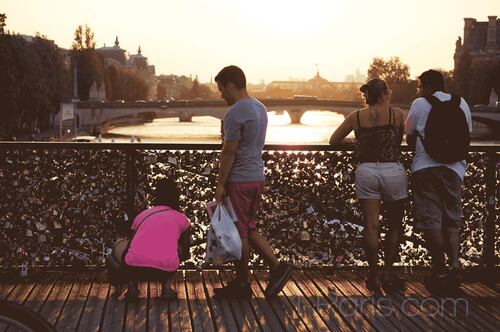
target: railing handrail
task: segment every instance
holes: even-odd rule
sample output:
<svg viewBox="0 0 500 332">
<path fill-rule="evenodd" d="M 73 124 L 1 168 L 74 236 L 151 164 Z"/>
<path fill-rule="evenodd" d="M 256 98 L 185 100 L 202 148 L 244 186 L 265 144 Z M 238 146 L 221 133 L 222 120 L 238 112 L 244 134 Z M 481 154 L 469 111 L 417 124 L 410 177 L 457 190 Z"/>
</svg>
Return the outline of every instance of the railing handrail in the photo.
<svg viewBox="0 0 500 332">
<path fill-rule="evenodd" d="M 15 148 L 28 149 L 64 149 L 87 150 L 180 150 L 184 151 L 189 150 L 220 150 L 223 144 L 187 143 L 120 143 L 76 142 L 48 142 L 0 141 L 0 149 L 11 149 Z M 263 147 L 265 151 L 354 151 L 355 147 L 353 143 L 346 143 L 333 146 L 326 144 L 267 144 Z M 500 152 L 500 144 L 475 144 L 470 146 L 469 152 Z M 406 145 L 401 145 L 402 151 L 413 151 L 410 147 Z"/>
</svg>

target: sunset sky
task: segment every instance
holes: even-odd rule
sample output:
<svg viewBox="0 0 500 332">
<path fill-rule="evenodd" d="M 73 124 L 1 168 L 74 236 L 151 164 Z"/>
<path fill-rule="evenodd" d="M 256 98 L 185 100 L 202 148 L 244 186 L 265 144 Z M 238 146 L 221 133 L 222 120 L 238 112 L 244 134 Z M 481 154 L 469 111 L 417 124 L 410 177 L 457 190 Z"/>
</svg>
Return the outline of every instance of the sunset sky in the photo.
<svg viewBox="0 0 500 332">
<path fill-rule="evenodd" d="M 138 45 L 155 66 L 157 74 L 198 75 L 202 82 L 209 81 L 224 65 L 235 64 L 243 67 L 250 82 L 310 78 L 316 73 L 316 63 L 322 76 L 331 81 L 342 81 L 346 75 L 354 73 L 358 68 L 365 73 L 373 57 L 399 56 L 409 66 L 413 77 L 430 67 L 452 69 L 455 43 L 458 36 L 463 36 L 463 17 L 472 17 L 486 22 L 488 14 L 500 16 L 500 0 L 421 0 L 417 1 L 395 0 L 309 0 L 305 1 L 287 0 L 140 0 L 89 0 L 85 1 L 51 0 L 1 0 L 0 13 L 7 13 L 7 30 L 30 35 L 39 32 L 54 40 L 61 47 L 70 48 L 75 28 L 80 24 L 88 24 L 95 33 L 97 47 L 112 46 L 117 34 L 120 40 L 120 46 L 135 55 Z"/>
</svg>

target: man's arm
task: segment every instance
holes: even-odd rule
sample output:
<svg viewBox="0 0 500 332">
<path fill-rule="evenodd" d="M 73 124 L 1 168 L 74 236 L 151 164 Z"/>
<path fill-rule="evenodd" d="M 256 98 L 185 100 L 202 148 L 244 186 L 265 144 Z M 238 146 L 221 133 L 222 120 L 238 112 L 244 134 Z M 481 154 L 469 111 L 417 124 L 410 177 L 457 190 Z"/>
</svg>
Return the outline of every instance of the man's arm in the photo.
<svg viewBox="0 0 500 332">
<path fill-rule="evenodd" d="M 233 165 L 236 155 L 237 148 L 239 144 L 239 140 L 235 141 L 224 141 L 219 164 L 219 171 L 216 189 L 215 196 L 215 200 L 218 202 L 222 201 L 222 199 L 225 193 L 224 187 Z"/>
<path fill-rule="evenodd" d="M 404 126 L 406 135 L 406 142 L 409 147 L 413 150 L 415 150 L 416 144 L 417 135 L 416 128 L 416 123 L 415 106 L 416 102 L 414 100 L 411 107 L 409 112 Z"/>
</svg>

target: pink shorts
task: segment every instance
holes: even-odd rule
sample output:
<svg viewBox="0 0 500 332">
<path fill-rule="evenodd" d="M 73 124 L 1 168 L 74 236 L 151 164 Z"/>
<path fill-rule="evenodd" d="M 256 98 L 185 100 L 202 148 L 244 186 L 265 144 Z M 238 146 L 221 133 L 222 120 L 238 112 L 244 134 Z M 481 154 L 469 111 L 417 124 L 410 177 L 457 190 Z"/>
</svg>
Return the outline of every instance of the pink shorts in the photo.
<svg viewBox="0 0 500 332">
<path fill-rule="evenodd" d="M 256 230 L 256 222 L 255 220 L 257 211 L 258 211 L 262 193 L 264 188 L 264 182 L 260 181 L 254 182 L 233 182 L 227 184 L 227 193 L 237 216 L 238 220 L 235 224 L 239 232 L 241 238 L 244 239 L 248 237 L 248 233 Z"/>
</svg>

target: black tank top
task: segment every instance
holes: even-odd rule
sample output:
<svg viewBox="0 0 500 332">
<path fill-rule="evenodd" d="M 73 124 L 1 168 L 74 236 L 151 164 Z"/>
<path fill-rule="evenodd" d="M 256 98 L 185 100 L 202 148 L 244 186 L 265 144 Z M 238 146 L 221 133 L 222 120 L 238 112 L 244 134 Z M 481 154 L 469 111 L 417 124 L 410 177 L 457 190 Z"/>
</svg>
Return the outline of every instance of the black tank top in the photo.
<svg viewBox="0 0 500 332">
<path fill-rule="evenodd" d="M 393 162 L 400 161 L 402 156 L 401 149 L 401 145 L 403 134 L 403 128 L 396 125 L 393 108 L 389 107 L 389 124 L 375 127 L 361 127 L 359 115 L 359 111 L 357 111 L 357 116 L 358 128 L 355 132 L 356 142 L 356 155 L 358 163 L 369 162 Z"/>
</svg>

